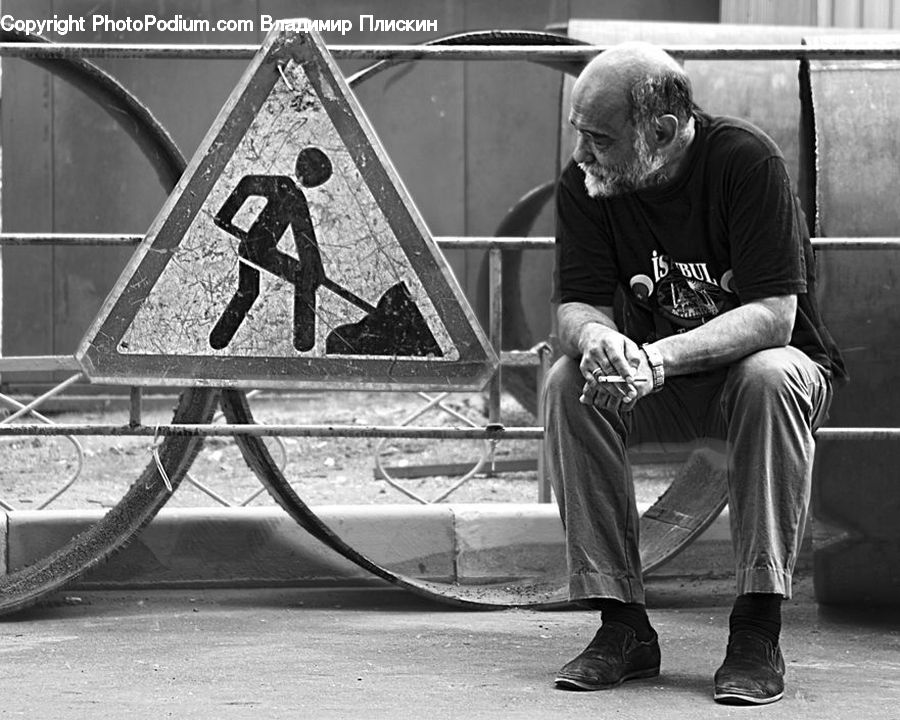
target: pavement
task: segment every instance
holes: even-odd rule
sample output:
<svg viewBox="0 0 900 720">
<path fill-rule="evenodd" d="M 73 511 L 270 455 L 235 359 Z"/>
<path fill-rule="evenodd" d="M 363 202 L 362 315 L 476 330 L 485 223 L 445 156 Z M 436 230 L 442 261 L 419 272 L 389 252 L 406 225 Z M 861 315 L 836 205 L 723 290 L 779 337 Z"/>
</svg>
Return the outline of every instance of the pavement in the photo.
<svg viewBox="0 0 900 720">
<path fill-rule="evenodd" d="M 553 688 L 553 672 L 587 643 L 598 625 L 595 613 L 585 610 L 517 610 L 475 611 L 444 606 L 390 586 L 233 589 L 68 590 L 40 606 L 0 621 L 3 662 L 0 678 L 0 717 L 57 718 L 393 718 L 486 718 L 725 718 L 740 717 L 897 720 L 900 716 L 900 618 L 896 611 L 850 611 L 820 607 L 814 600 L 810 575 L 796 579 L 794 597 L 785 603 L 783 645 L 787 666 L 785 699 L 765 707 L 717 706 L 711 698 L 713 674 L 723 655 L 732 590 L 731 579 L 666 577 L 648 580 L 648 607 L 661 638 L 663 665 L 659 678 L 635 681 L 605 692 L 569 692 Z"/>
</svg>

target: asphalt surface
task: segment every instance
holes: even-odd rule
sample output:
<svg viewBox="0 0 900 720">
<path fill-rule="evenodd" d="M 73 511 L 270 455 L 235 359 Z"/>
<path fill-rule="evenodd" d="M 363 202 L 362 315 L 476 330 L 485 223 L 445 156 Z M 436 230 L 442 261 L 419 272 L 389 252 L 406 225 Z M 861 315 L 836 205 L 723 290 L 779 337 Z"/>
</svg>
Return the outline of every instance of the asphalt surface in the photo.
<svg viewBox="0 0 900 720">
<path fill-rule="evenodd" d="M 785 603 L 783 645 L 787 666 L 787 688 L 783 701 L 764 707 L 726 707 L 712 702 L 712 676 L 724 653 L 732 582 L 724 580 L 652 580 L 647 589 L 651 618 L 662 639 L 663 665 L 659 678 L 631 682 L 609 692 L 569 692 L 553 688 L 553 671 L 581 650 L 596 630 L 597 615 L 587 610 L 534 611 L 528 610 L 470 611 L 446 607 L 389 587 L 289 589 L 106 591 L 60 593 L 52 602 L 0 621 L 2 668 L 0 675 L 0 716 L 39 718 L 428 718 L 492 718 L 724 718 L 739 717 L 900 720 L 900 612 L 868 609 L 852 612 L 821 608 L 815 602 L 809 577 L 796 582 L 794 599 Z"/>
</svg>

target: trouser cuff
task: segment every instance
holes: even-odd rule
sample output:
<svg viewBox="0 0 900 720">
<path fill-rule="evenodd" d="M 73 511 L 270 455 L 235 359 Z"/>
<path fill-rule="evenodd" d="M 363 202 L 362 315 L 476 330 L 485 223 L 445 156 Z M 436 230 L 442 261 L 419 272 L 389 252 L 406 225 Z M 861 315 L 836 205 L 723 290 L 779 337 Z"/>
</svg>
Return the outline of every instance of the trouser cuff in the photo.
<svg viewBox="0 0 900 720">
<path fill-rule="evenodd" d="M 570 577 L 569 588 L 569 596 L 571 601 L 595 598 L 607 598 L 619 600 L 623 602 L 645 604 L 645 598 L 643 584 L 640 579 L 623 577 L 618 578 L 598 573 L 584 573 Z"/>
<path fill-rule="evenodd" d="M 770 593 L 781 594 L 786 599 L 791 598 L 791 590 L 792 576 L 790 572 L 780 569 L 763 567 L 761 568 L 754 568 L 738 569 L 736 574 L 737 588 L 737 594 L 758 593 Z"/>
</svg>

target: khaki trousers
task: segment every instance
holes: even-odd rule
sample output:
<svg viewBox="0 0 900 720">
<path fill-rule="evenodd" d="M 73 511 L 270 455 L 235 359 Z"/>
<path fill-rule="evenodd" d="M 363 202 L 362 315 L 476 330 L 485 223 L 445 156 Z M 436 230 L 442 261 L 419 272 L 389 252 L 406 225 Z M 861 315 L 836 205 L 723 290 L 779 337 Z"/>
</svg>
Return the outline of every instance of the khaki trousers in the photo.
<svg viewBox="0 0 900 720">
<path fill-rule="evenodd" d="M 737 593 L 778 593 L 790 598 L 791 579 L 801 543 L 809 505 L 814 448 L 813 431 L 826 419 L 831 400 L 831 384 L 820 366 L 795 347 L 781 347 L 753 353 L 728 368 L 709 373 L 668 378 L 660 391 L 640 399 L 630 412 L 594 408 L 578 403 L 584 382 L 576 360 L 564 357 L 556 362 L 547 377 L 544 388 L 546 465 L 565 528 L 571 600 L 601 597 L 644 603 L 644 592 L 638 544 L 638 515 L 627 449 L 648 443 L 674 450 L 706 440 L 724 447 L 726 453 L 730 516 L 736 566 Z"/>
</svg>

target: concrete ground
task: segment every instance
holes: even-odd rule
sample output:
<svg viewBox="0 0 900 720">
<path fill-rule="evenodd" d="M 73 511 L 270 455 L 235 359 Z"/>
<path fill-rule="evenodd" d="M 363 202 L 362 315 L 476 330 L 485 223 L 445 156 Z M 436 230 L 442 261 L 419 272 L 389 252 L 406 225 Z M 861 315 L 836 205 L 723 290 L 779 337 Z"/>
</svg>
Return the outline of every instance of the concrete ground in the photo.
<svg viewBox="0 0 900 720">
<path fill-rule="evenodd" d="M 731 595 L 730 580 L 650 580 L 647 601 L 662 643 L 663 667 L 659 678 L 631 682 L 613 691 L 575 694 L 553 688 L 552 673 L 582 648 L 594 633 L 597 619 L 590 611 L 466 611 L 440 605 L 389 587 L 232 590 L 68 591 L 47 604 L 1 621 L 3 669 L 0 679 L 0 717 L 77 718 L 408 718 L 485 718 L 722 718 L 741 717 L 900 720 L 900 618 L 896 612 L 839 612 L 816 606 L 809 577 L 797 579 L 794 598 L 785 604 L 784 652 L 788 668 L 786 697 L 777 704 L 757 708 L 717 706 L 711 699 L 711 678 L 723 654 Z"/>
</svg>

